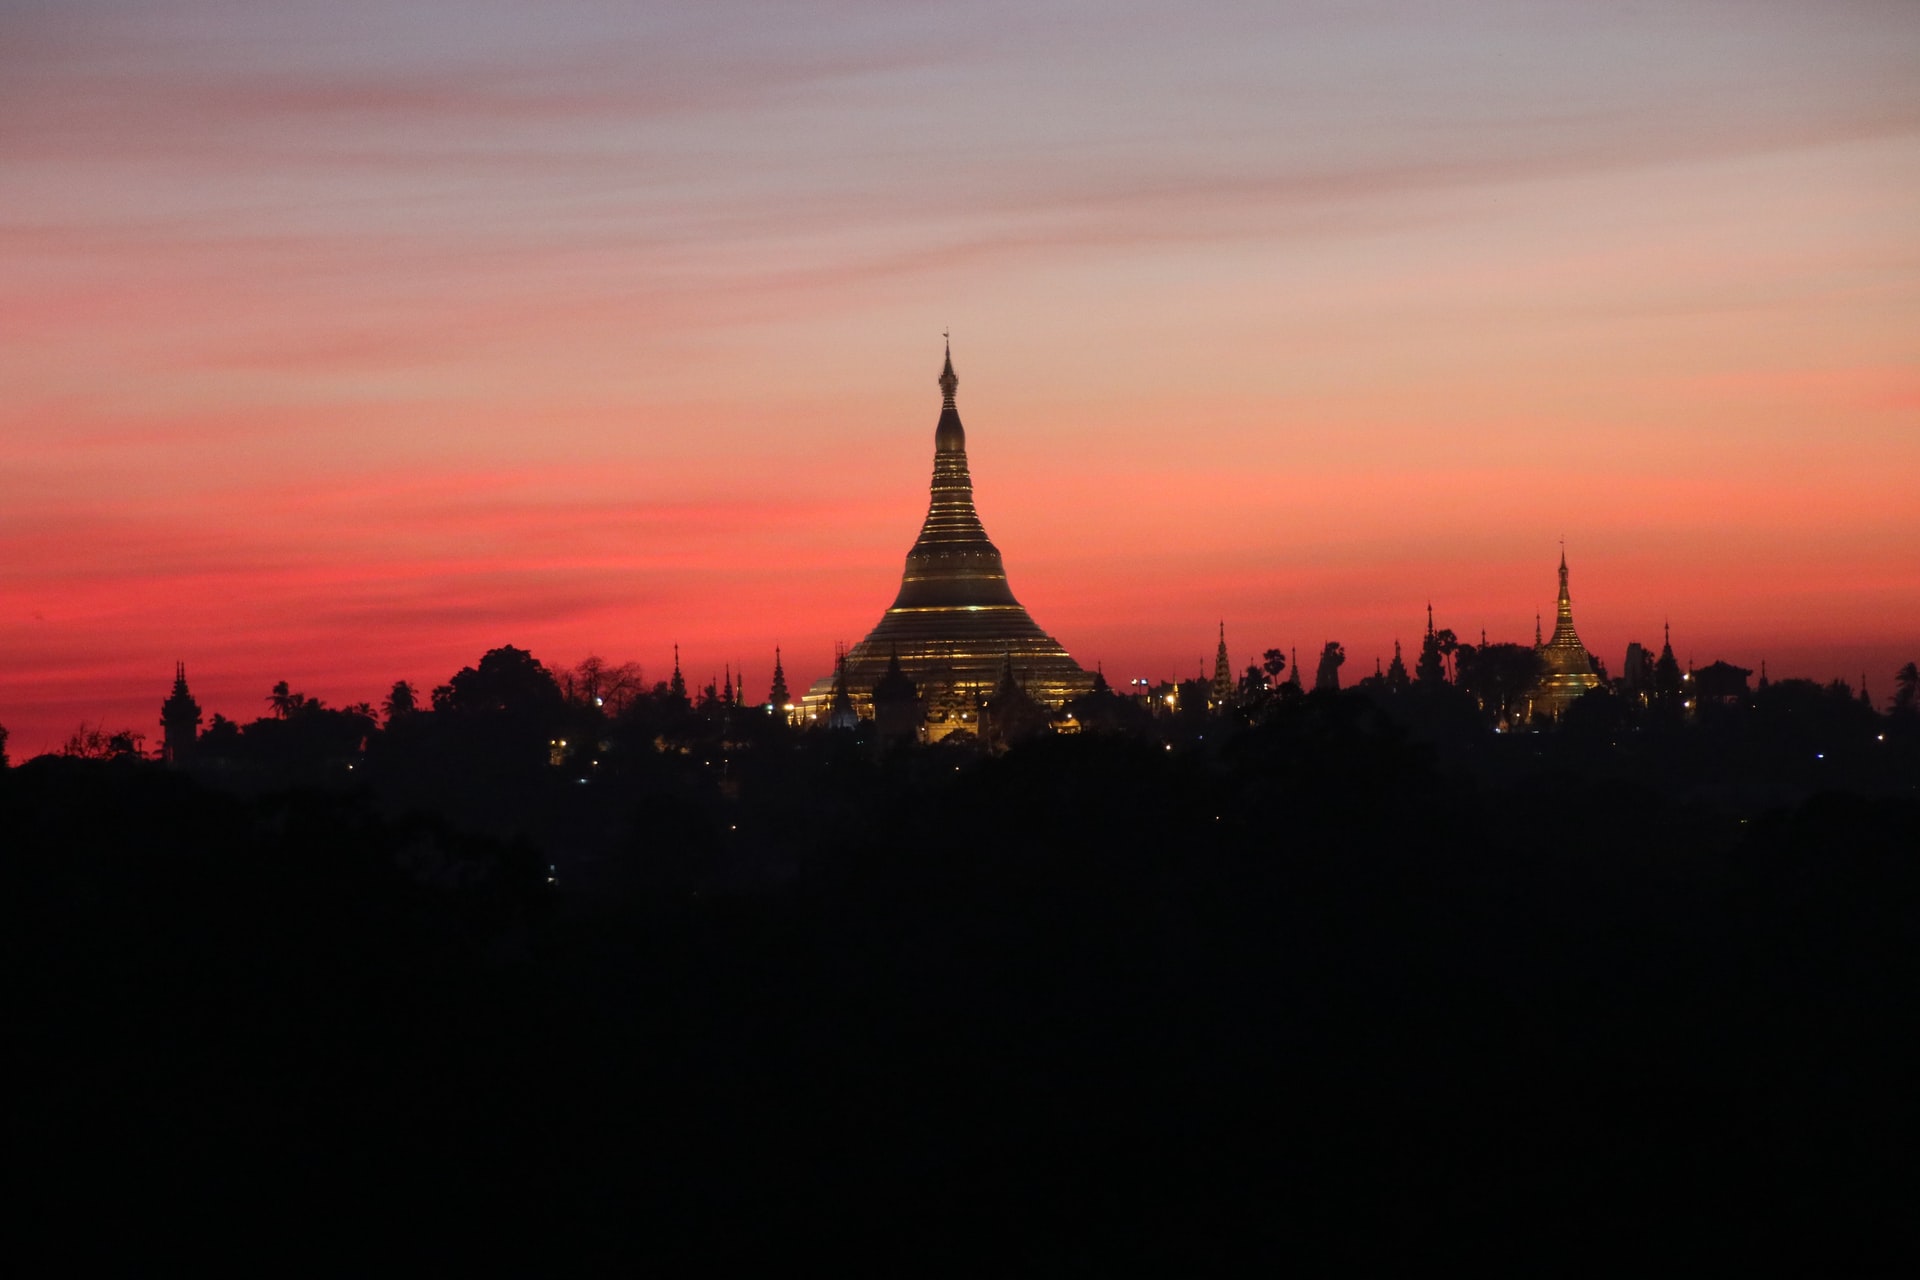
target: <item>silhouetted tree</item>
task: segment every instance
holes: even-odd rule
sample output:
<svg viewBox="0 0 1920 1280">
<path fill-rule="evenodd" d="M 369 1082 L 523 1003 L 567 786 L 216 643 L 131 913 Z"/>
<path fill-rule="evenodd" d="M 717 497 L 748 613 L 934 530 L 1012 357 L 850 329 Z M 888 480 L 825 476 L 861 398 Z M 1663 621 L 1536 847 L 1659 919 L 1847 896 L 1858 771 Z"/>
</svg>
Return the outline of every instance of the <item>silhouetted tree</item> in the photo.
<svg viewBox="0 0 1920 1280">
<path fill-rule="evenodd" d="M 200 736 L 197 744 L 199 755 L 225 758 L 232 758 L 238 754 L 242 738 L 240 725 L 219 713 L 215 713 L 204 732 Z"/>
<path fill-rule="evenodd" d="M 330 776 L 354 762 L 377 727 L 370 704 L 346 708 L 328 708 L 318 699 L 303 698 L 295 693 L 291 711 L 284 718 L 264 717 L 249 724 L 240 731 L 239 750 L 232 755 L 285 780 L 306 782 L 315 775 Z"/>
<path fill-rule="evenodd" d="M 1538 683 L 1543 671 L 1543 663 L 1537 650 L 1530 645 L 1496 643 L 1461 650 L 1457 683 L 1477 700 L 1483 711 L 1493 719 L 1510 718 L 1526 696 Z"/>
<path fill-rule="evenodd" d="M 526 763 L 549 758 L 549 744 L 563 735 L 568 710 L 561 689 L 550 672 L 527 651 L 509 645 L 487 651 L 476 666 L 464 668 L 435 693 L 435 713 L 446 715 L 462 734 L 472 736 L 471 750 L 491 749 L 500 753 L 502 763 Z"/>
<path fill-rule="evenodd" d="M 1339 689 L 1339 669 L 1346 659 L 1343 646 L 1338 641 L 1328 641 L 1323 648 L 1315 678 L 1314 691 L 1333 691 Z"/>
<path fill-rule="evenodd" d="M 409 681 L 401 680 L 395 682 L 382 705 L 385 720 L 389 723 L 415 713 L 417 709 L 417 691 Z"/>
<path fill-rule="evenodd" d="M 4 725 L 0 725 L 0 770 L 9 767 L 6 749 L 8 734 Z"/>
<path fill-rule="evenodd" d="M 558 678 L 567 700 L 578 705 L 602 708 L 610 715 L 617 716 L 624 708 L 628 700 L 643 690 L 642 670 L 637 663 L 630 662 L 614 665 L 597 655 L 589 654 L 572 668 L 560 674 Z"/>
<path fill-rule="evenodd" d="M 455 674 L 447 686 L 447 697 L 435 708 L 461 715 L 504 713 L 543 716 L 558 714 L 564 699 L 551 673 L 529 652 L 509 645 L 489 650 L 475 667 L 468 667 Z"/>
<path fill-rule="evenodd" d="M 275 717 L 283 720 L 289 718 L 306 707 L 308 701 L 304 695 L 290 690 L 289 682 L 282 680 L 275 684 L 267 700 Z"/>
<path fill-rule="evenodd" d="M 98 725 L 90 726 L 83 722 L 64 743 L 59 754 L 67 757 L 83 759 L 107 759 L 136 757 L 140 755 L 145 735 L 128 728 L 110 734 Z"/>
<path fill-rule="evenodd" d="M 1895 690 L 1890 706 L 1895 713 L 1912 714 L 1920 709 L 1920 664 L 1909 662 L 1898 670 L 1895 676 Z"/>
<path fill-rule="evenodd" d="M 1151 714 L 1140 706 L 1135 699 L 1115 692 L 1102 674 L 1097 674 L 1093 688 L 1090 693 L 1069 703 L 1066 708 L 1087 731 L 1131 732 L 1144 735 L 1151 730 Z"/>
<path fill-rule="evenodd" d="M 1271 648 L 1264 651 L 1261 667 L 1271 685 L 1279 684 L 1287 666 L 1287 659 L 1284 652 L 1277 648 Z"/>
</svg>

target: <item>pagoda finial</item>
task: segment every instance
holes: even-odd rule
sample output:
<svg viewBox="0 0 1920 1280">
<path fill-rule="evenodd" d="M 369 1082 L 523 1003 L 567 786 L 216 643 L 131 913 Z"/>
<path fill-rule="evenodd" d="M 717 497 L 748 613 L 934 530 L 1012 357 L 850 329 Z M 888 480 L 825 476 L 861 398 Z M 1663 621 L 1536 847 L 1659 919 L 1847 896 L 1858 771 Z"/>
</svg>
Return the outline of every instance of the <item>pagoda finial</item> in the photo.
<svg viewBox="0 0 1920 1280">
<path fill-rule="evenodd" d="M 958 380 L 952 365 L 950 343 L 950 333 L 943 331 L 945 342 L 945 357 L 943 369 L 938 380 L 943 396 L 943 407 L 950 409 L 955 408 L 955 396 Z"/>
<path fill-rule="evenodd" d="M 1427 604 L 1427 625 L 1426 636 L 1430 638 L 1434 636 L 1433 611 L 1430 600 Z"/>
<path fill-rule="evenodd" d="M 1543 643 L 1542 630 L 1541 614 L 1536 611 L 1536 637 L 1535 642 L 1537 647 Z"/>
<path fill-rule="evenodd" d="M 791 700 L 784 673 L 780 647 L 776 645 L 776 659 L 768 699 L 768 704 L 776 709 L 784 710 Z"/>
</svg>

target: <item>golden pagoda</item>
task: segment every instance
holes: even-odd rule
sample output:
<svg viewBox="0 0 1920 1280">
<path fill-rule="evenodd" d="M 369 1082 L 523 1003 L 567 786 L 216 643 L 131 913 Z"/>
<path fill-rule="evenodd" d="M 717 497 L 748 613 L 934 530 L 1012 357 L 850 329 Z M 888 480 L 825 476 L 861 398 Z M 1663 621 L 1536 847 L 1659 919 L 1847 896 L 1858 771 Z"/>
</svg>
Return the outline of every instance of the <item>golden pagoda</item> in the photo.
<svg viewBox="0 0 1920 1280">
<path fill-rule="evenodd" d="M 919 687 L 926 706 L 926 737 L 933 741 L 959 730 L 977 731 L 979 708 L 1009 668 L 1029 697 L 1055 708 L 1090 691 L 1093 681 L 1056 639 L 1042 631 L 1011 593 L 1001 555 L 986 534 L 974 506 L 964 432 L 955 404 L 957 384 L 949 346 L 938 382 L 944 403 L 936 429 L 929 510 L 917 539 L 907 555 L 900 591 L 875 628 L 843 656 L 844 685 L 863 717 L 872 715 L 872 692 L 897 653 L 899 669 Z M 833 675 L 815 681 L 802 702 L 809 716 L 823 717 L 835 691 Z"/>
<path fill-rule="evenodd" d="M 1576 633 L 1572 617 L 1568 581 L 1568 571 L 1563 548 L 1560 562 L 1556 628 L 1549 639 L 1536 645 L 1542 662 L 1542 674 L 1534 700 L 1534 709 L 1558 718 L 1570 704 L 1601 683 L 1594 669 L 1591 657 Z"/>
</svg>

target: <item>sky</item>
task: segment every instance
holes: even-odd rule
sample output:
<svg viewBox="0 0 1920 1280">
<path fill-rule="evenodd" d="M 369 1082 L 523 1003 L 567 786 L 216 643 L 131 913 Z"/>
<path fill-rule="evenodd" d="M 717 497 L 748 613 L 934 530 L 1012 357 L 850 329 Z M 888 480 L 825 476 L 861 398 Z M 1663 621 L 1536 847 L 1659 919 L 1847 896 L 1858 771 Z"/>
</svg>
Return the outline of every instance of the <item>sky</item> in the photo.
<svg viewBox="0 0 1920 1280">
<path fill-rule="evenodd" d="M 0 715 L 14 760 L 55 747 L 81 723 L 157 734 L 176 659 L 205 710 L 252 720 L 276 680 L 331 703 L 377 702 L 399 678 L 429 689 L 503 643 L 564 667 L 591 653 L 665 678 L 677 642 L 694 683 L 732 664 L 761 697 L 779 644 L 792 683 L 811 681 L 880 618 L 925 511 L 943 331 L 950 328 L 979 510 L 1022 602 L 1085 665 L 1157 679 L 1208 670 L 1221 621 L 1237 666 L 1268 649 L 1345 644 L 1351 681 L 1435 621 L 1469 639 L 1531 641 L 1536 612 L 1550 627 L 1563 537 L 1580 635 L 1610 669 L 1669 622 L 1678 656 L 1891 689 L 1920 646 L 1920 4 L 1886 3 L 971 3 L 439 3 L 0 0 Z"/>
</svg>

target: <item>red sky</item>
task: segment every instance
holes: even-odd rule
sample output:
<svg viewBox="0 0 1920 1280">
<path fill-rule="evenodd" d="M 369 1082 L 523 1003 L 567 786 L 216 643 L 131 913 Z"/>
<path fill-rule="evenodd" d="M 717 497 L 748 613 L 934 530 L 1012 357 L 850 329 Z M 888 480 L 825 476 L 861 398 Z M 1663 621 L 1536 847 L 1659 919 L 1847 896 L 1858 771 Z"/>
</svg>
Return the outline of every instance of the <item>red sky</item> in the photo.
<svg viewBox="0 0 1920 1280">
<path fill-rule="evenodd" d="M 1566 537 L 1580 633 L 1609 666 L 1671 618 L 1679 654 L 1891 689 L 1894 668 L 1920 655 L 1920 8 L 1907 3 L 1317 5 L 780 5 L 11 3 L 0 7 L 0 711 L 15 759 L 55 746 L 82 721 L 152 733 L 177 658 L 206 710 L 251 719 L 276 679 L 333 702 L 376 700 L 400 677 L 430 687 L 505 642 L 560 666 L 593 652 L 664 677 L 677 640 L 697 681 L 733 662 L 762 693 L 777 643 L 800 684 L 878 620 L 925 508 L 941 329 L 951 326 L 980 509 L 1024 604 L 1083 661 L 1117 674 L 1191 674 L 1224 617 L 1235 659 L 1341 639 L 1354 677 L 1435 616 L 1468 638 L 1529 639 Z"/>
</svg>

